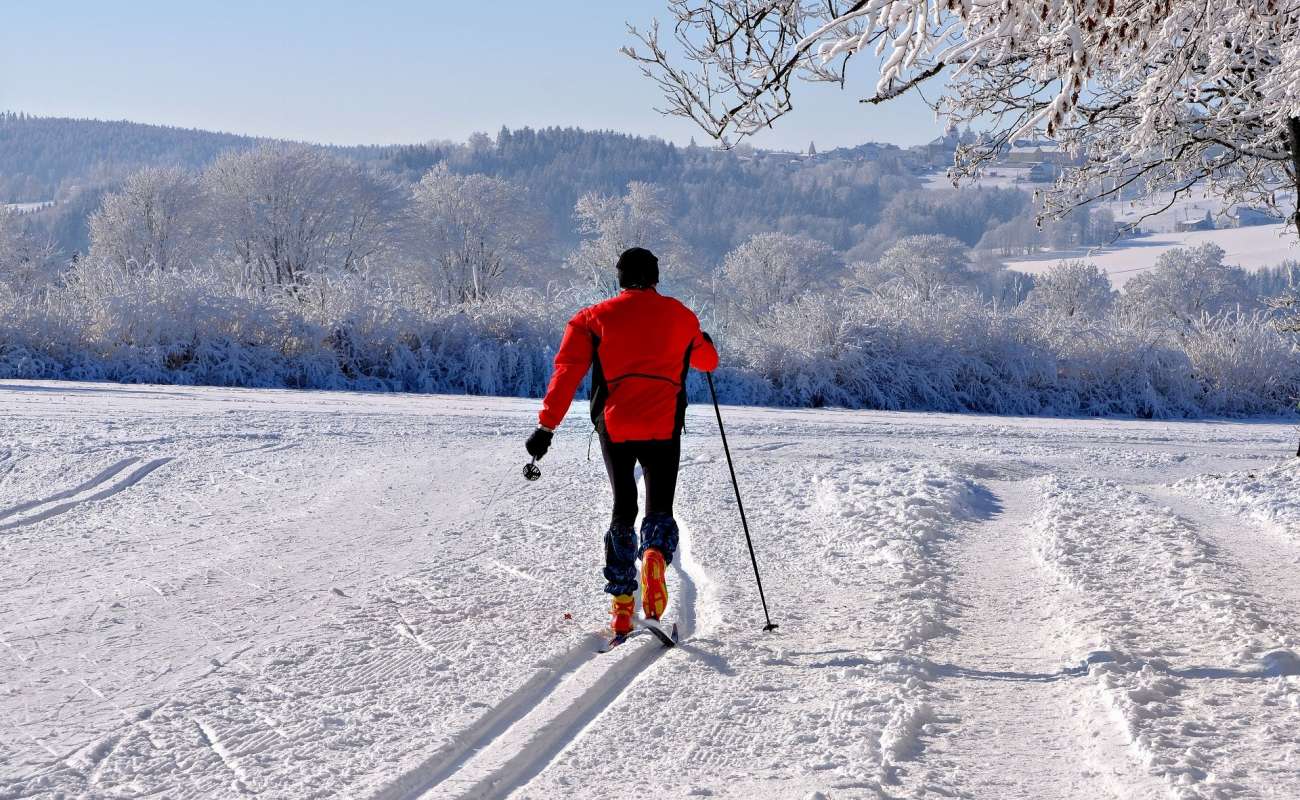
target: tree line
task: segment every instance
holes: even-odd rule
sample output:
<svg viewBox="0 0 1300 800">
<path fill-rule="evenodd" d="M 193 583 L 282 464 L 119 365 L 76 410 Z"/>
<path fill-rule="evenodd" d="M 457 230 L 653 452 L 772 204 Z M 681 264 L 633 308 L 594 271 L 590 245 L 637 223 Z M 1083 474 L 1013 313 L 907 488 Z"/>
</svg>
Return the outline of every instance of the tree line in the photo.
<svg viewBox="0 0 1300 800">
<path fill-rule="evenodd" d="M 1066 261 L 1039 278 L 1008 270 L 980 244 L 1028 205 L 1016 190 L 920 191 L 910 175 L 867 163 L 860 168 L 877 176 L 852 191 L 879 192 L 892 180 L 904 183 L 847 240 L 727 219 L 726 250 L 705 255 L 680 222 L 682 187 L 638 180 L 574 194 L 538 192 L 529 167 L 546 134 L 453 146 L 398 150 L 405 172 L 323 148 L 274 142 L 224 152 L 201 168 L 146 166 L 103 194 L 88 216 L 88 248 L 69 257 L 24 214 L 0 212 L 0 375 L 12 377 L 97 377 L 116 380 L 534 394 L 544 386 L 553 349 L 569 313 L 614 290 L 612 265 L 623 248 L 640 244 L 661 255 L 666 289 L 692 300 L 727 356 L 718 385 L 735 402 L 1029 413 L 1118 413 L 1148 416 L 1279 413 L 1300 393 L 1300 368 L 1295 357 L 1296 268 L 1293 264 L 1251 275 L 1228 263 L 1214 246 L 1170 251 L 1118 293 L 1095 265 Z M 813 196 L 836 186 L 837 165 L 736 152 L 736 187 L 767 170 L 801 184 Z M 1106 217 L 1080 214 L 1070 238 L 1107 231 Z M 562 231 L 548 205 L 572 199 Z M 698 155 L 663 145 L 664 164 Z M 557 132 L 567 145 L 605 140 Z"/>
</svg>

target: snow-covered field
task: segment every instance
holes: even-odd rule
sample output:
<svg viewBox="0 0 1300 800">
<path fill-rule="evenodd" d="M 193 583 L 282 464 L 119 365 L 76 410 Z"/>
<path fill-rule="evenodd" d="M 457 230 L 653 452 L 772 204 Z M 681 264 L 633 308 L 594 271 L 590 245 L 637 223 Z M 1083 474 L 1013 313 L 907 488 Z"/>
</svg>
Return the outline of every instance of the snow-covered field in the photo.
<svg viewBox="0 0 1300 800">
<path fill-rule="evenodd" d="M 1132 276 L 1153 268 L 1159 255 L 1171 249 L 1193 247 L 1206 243 L 1215 243 L 1226 251 L 1224 262 L 1250 271 L 1275 266 L 1286 260 L 1300 260 L 1300 244 L 1296 240 L 1294 227 L 1280 224 L 1184 232 L 1176 231 L 1179 221 L 1202 219 L 1208 210 L 1222 225 L 1223 201 L 1197 190 L 1175 200 L 1169 191 L 1136 201 L 1115 201 L 1099 203 L 1096 208 L 1108 209 L 1119 223 L 1137 223 L 1143 230 L 1154 232 L 1139 238 L 1122 240 L 1115 246 L 1042 252 L 1038 257 L 1005 259 L 1007 268 L 1032 274 L 1041 274 L 1063 259 L 1085 259 L 1109 275 L 1115 287 L 1122 287 Z M 1030 192 L 1049 186 L 1028 182 L 1029 167 L 1005 164 L 990 168 L 990 174 L 962 185 L 989 188 L 1017 188 Z M 944 172 L 924 176 L 923 185 L 927 189 L 945 191 L 953 187 Z M 1280 207 L 1287 207 L 1290 202 L 1282 195 L 1279 200 Z"/>
<path fill-rule="evenodd" d="M 1113 284 L 1119 287 L 1136 274 L 1153 268 L 1159 255 L 1171 249 L 1193 247 L 1207 243 L 1215 243 L 1225 250 L 1224 263 L 1241 267 L 1249 271 L 1277 265 L 1286 260 L 1300 260 L 1300 248 L 1293 228 L 1277 225 L 1172 233 L 1157 233 L 1135 239 L 1123 240 L 1115 247 L 1045 253 L 1034 259 L 1007 259 L 1007 268 L 1039 275 L 1063 259 L 1083 259 L 1091 262 L 1110 276 Z"/>
<path fill-rule="evenodd" d="M 905 413 L 728 409 L 729 433 L 778 632 L 766 634 L 710 408 L 691 409 L 677 506 L 684 540 L 671 580 L 683 645 L 667 652 L 646 637 L 595 656 L 605 610 L 599 570 L 608 491 L 576 408 L 535 484 L 518 476 L 535 401 L 3 381 L 0 396 L 0 797 L 633 797 L 1294 798 L 1300 795 L 1300 475 L 1293 425 L 1253 423 L 1048 420 Z"/>
</svg>

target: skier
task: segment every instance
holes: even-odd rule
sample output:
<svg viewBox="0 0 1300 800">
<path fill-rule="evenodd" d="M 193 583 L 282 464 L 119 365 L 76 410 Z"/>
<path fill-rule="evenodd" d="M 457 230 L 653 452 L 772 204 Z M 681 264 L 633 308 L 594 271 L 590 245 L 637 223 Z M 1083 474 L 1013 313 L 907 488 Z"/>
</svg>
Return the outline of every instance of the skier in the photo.
<svg viewBox="0 0 1300 800">
<path fill-rule="evenodd" d="M 636 558 L 641 557 L 642 612 L 647 619 L 659 620 L 667 604 L 666 566 L 671 563 L 678 541 L 678 528 L 672 514 L 686 404 L 685 382 L 689 367 L 712 372 L 719 360 L 710 336 L 702 331 L 696 315 L 680 301 L 657 292 L 659 276 L 658 260 L 650 251 L 635 246 L 621 254 L 616 266 L 621 291 L 617 296 L 579 311 L 567 324 L 537 426 L 525 444 L 530 456 L 543 458 L 589 367 L 592 371 L 590 414 L 598 435 L 614 498 L 611 524 L 604 538 L 606 592 L 612 596 L 612 630 L 619 637 L 632 632 L 637 571 Z M 639 462 L 643 470 L 647 509 L 640 528 L 640 547 L 634 525 L 638 511 L 635 465 Z"/>
</svg>

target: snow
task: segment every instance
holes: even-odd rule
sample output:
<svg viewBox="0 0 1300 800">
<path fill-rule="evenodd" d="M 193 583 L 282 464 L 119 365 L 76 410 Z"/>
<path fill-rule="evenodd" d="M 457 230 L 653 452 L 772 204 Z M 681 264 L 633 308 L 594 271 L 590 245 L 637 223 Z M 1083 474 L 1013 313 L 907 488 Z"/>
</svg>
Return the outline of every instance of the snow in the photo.
<svg viewBox="0 0 1300 800">
<path fill-rule="evenodd" d="M 1254 471 L 1203 475 L 1186 479 L 1176 484 L 1174 488 L 1189 495 L 1205 497 L 1276 531 L 1290 536 L 1300 543 L 1300 459 L 1280 465 Z"/>
<path fill-rule="evenodd" d="M 1204 219 L 1208 210 L 1217 225 L 1222 225 L 1238 212 L 1239 206 L 1228 204 L 1221 198 L 1211 193 L 1206 186 L 1197 186 L 1176 195 L 1171 191 L 1162 191 L 1132 199 L 1111 199 L 1099 202 L 1093 207 L 1109 209 L 1117 222 L 1137 225 L 1143 230 L 1162 233 L 1176 232 L 1179 222 L 1196 222 Z M 1283 192 L 1277 194 L 1274 201 L 1279 209 L 1294 207 L 1294 193 Z"/>
<path fill-rule="evenodd" d="M 0 797 L 517 797 L 656 796 L 882 798 L 1288 798 L 1300 795 L 1300 537 L 1295 426 L 1262 422 L 1167 422 L 812 410 L 723 409 L 777 632 L 766 633 L 711 408 L 690 409 L 677 503 L 683 544 L 670 572 L 671 612 L 685 638 L 671 651 L 645 636 L 596 656 L 606 612 L 599 571 L 608 493 L 598 453 L 587 459 L 587 427 L 576 412 L 560 431 L 537 483 L 522 481 L 523 438 L 535 418 L 536 400 L 5 381 L 0 388 Z"/>
<path fill-rule="evenodd" d="M 1041 274 L 1063 259 L 1084 259 L 1097 265 L 1119 287 L 1135 274 L 1153 268 L 1159 255 L 1174 248 L 1186 248 L 1208 243 L 1217 244 L 1225 250 L 1224 263 L 1252 270 L 1276 265 L 1287 260 L 1300 260 L 1300 244 L 1296 240 L 1294 228 L 1278 225 L 1171 233 L 1158 233 L 1134 239 L 1121 240 L 1121 246 L 1050 252 L 1038 258 L 1007 260 L 1007 268 L 1034 274 Z"/>
</svg>

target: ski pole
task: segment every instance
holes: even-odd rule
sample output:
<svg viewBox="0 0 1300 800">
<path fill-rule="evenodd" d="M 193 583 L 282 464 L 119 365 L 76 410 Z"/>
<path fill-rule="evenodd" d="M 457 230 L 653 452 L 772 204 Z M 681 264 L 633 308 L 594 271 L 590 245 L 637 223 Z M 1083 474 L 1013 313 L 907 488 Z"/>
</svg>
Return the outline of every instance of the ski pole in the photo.
<svg viewBox="0 0 1300 800">
<path fill-rule="evenodd" d="M 763 631 L 775 630 L 779 626 L 771 621 L 762 585 L 755 553 L 745 514 L 732 459 L 726 437 L 716 392 L 711 373 L 705 373 L 716 414 L 720 434 L 726 457 L 749 552 L 755 575 L 758 590 L 762 604 L 766 622 Z"/>
</svg>

